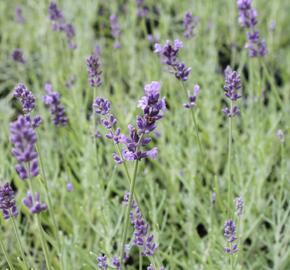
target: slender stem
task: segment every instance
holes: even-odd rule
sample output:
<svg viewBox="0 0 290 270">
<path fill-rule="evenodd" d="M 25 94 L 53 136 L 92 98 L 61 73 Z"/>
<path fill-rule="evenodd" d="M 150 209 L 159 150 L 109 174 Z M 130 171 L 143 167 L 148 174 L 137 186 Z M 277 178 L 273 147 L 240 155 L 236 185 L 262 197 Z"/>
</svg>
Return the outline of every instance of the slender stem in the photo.
<svg viewBox="0 0 290 270">
<path fill-rule="evenodd" d="M 193 127 L 195 131 L 197 140 L 198 141 L 199 149 L 202 155 L 204 155 L 204 153 L 201 142 L 199 134 L 198 127 L 195 115 L 195 112 L 192 107 L 191 110 L 190 108 L 191 112 L 191 113 L 194 126 Z M 188 98 L 188 94 L 184 84 L 182 81 L 181 84 L 185 92 L 186 96 L 186 98 Z"/>
<path fill-rule="evenodd" d="M 142 257 L 141 252 L 139 252 L 139 270 L 142 270 L 143 266 L 143 255 Z"/>
<path fill-rule="evenodd" d="M 52 269 L 50 267 L 48 256 L 48 253 L 47 248 L 45 242 L 44 235 L 43 233 L 41 224 L 39 220 L 38 214 L 35 214 L 36 218 L 37 225 L 40 233 L 40 238 L 42 246 L 42 248 L 44 253 L 47 269 L 48 270 Z M 34 195 L 33 187 L 31 183 L 31 181 L 30 174 L 28 178 L 29 187 L 31 191 L 33 200 L 35 200 Z M 29 173 L 29 170 L 28 171 Z"/>
<path fill-rule="evenodd" d="M 24 250 L 22 246 L 22 245 L 18 231 L 15 221 L 15 219 L 13 215 L 10 215 L 12 222 L 14 230 L 15 235 L 17 240 L 21 255 L 23 261 L 25 265 L 25 268 L 28 269 L 29 269 L 29 267 L 25 259 Z"/>
<path fill-rule="evenodd" d="M 133 177 L 130 186 L 130 191 L 129 196 L 128 203 L 126 211 L 125 222 L 123 234 L 122 239 L 122 243 L 121 250 L 120 259 L 123 265 L 123 259 L 125 247 L 127 237 L 127 233 L 129 222 L 130 211 L 133 199 L 133 194 L 134 192 L 136 179 L 138 167 L 138 160 L 135 161 L 134 172 Z"/>
<path fill-rule="evenodd" d="M 10 260 L 7 253 L 6 252 L 4 245 L 2 241 L 2 239 L 0 239 L 0 245 L 5 258 L 8 264 L 10 269 L 13 270 L 14 270 L 14 268 L 11 262 L 10 261 Z"/>
<path fill-rule="evenodd" d="M 229 119 L 229 129 L 228 146 L 228 206 L 230 205 L 231 201 L 232 191 L 231 174 L 231 167 L 232 149 L 232 116 L 230 116 Z M 230 110 L 232 113 L 233 103 L 231 100 Z"/>
<path fill-rule="evenodd" d="M 59 254 L 61 252 L 61 248 L 60 239 L 58 236 L 58 228 L 55 216 L 53 209 L 54 209 L 52 203 L 51 197 L 49 191 L 47 183 L 47 179 L 46 176 L 42 159 L 41 154 L 39 150 L 37 143 L 36 146 L 36 150 L 38 154 L 39 160 L 40 162 L 41 174 L 43 181 L 41 181 L 43 184 L 45 190 L 46 196 L 48 200 L 48 206 L 50 214 L 52 219 L 54 230 L 54 234 L 57 240 L 58 246 L 58 250 Z"/>
</svg>

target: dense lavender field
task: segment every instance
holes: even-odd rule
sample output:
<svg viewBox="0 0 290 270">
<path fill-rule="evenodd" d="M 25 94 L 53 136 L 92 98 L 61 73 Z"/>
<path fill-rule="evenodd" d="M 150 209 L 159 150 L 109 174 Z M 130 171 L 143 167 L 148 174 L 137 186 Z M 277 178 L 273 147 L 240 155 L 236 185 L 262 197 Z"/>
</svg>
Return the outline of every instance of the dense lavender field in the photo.
<svg viewBox="0 0 290 270">
<path fill-rule="evenodd" d="M 105 269 L 174 270 L 265 269 L 290 270 L 289 138 L 290 96 L 290 2 L 285 0 L 159 0 L 135 0 L 95 1 L 1 0 L 0 6 L 0 269 L 70 270 Z"/>
</svg>

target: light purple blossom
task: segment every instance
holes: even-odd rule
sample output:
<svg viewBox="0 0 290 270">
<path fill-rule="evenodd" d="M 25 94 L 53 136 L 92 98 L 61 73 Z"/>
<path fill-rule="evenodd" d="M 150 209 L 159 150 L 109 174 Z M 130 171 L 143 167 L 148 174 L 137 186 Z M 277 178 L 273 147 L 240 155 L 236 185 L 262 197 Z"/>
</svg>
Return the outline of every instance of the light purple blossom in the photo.
<svg viewBox="0 0 290 270">
<path fill-rule="evenodd" d="M 25 198 L 23 199 L 23 203 L 29 210 L 31 214 L 37 214 L 48 209 L 47 204 L 43 203 L 40 202 L 40 194 L 37 192 L 36 191 L 34 198 L 33 195 L 29 192 L 27 192 L 27 194 Z"/>
<path fill-rule="evenodd" d="M 5 219 L 9 219 L 11 216 L 16 217 L 18 214 L 18 212 L 15 199 L 15 194 L 12 188 L 9 183 L 5 183 L 4 185 L 0 185 L 0 209 L 2 212 L 4 220 Z"/>
</svg>

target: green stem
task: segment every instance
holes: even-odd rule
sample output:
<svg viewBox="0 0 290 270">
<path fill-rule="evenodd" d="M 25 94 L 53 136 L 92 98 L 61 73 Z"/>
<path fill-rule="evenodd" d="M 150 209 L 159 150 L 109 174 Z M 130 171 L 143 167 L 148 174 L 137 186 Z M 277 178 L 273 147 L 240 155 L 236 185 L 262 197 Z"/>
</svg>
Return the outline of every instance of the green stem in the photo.
<svg viewBox="0 0 290 270">
<path fill-rule="evenodd" d="M 127 237 L 127 233 L 129 222 L 130 211 L 133 199 L 133 194 L 134 192 L 136 179 L 138 167 L 138 160 L 135 161 L 135 162 L 133 178 L 130 185 L 130 190 L 128 202 L 125 219 L 125 223 L 124 228 L 122 239 L 122 244 L 121 248 L 120 259 L 123 265 L 123 259 L 125 248 L 126 241 Z"/>
<path fill-rule="evenodd" d="M 47 270 L 51 270 L 48 257 L 48 253 L 42 229 L 42 227 L 39 220 L 38 214 L 35 214 L 36 218 L 37 225 L 40 233 L 40 238 L 42 246 L 42 248 L 44 253 L 47 269 Z M 31 181 L 30 174 L 28 178 L 29 187 L 31 191 L 33 200 L 35 200 L 34 195 L 33 187 L 31 183 Z M 29 173 L 29 170 L 28 171 Z"/>
<path fill-rule="evenodd" d="M 2 241 L 2 239 L 0 239 L 0 245 L 5 258 L 8 264 L 10 269 L 13 270 L 14 270 L 14 268 L 11 262 L 10 261 L 10 260 L 7 253 L 6 252 L 4 245 Z"/>
<path fill-rule="evenodd" d="M 10 215 L 12 222 L 14 230 L 15 235 L 17 240 L 21 255 L 23 261 L 25 265 L 25 268 L 28 269 L 29 269 L 29 267 L 25 259 L 24 250 L 22 246 L 18 231 L 15 221 L 15 219 L 13 215 Z"/>
<path fill-rule="evenodd" d="M 229 120 L 229 130 L 228 147 L 228 208 L 231 202 L 232 191 L 231 174 L 231 167 L 232 149 L 232 118 L 230 115 Z M 231 101 L 230 110 L 231 113 L 233 106 L 233 102 Z"/>
<path fill-rule="evenodd" d="M 139 270 L 142 270 L 143 266 L 143 255 L 142 257 L 141 252 L 139 252 Z"/>
</svg>

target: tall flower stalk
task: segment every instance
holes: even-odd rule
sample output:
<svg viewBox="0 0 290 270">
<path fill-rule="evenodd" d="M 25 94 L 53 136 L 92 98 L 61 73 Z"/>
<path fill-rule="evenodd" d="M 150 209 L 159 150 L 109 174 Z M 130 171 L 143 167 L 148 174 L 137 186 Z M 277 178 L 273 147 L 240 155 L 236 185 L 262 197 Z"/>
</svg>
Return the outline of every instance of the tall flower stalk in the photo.
<svg viewBox="0 0 290 270">
<path fill-rule="evenodd" d="M 231 177 L 232 157 L 232 118 L 236 116 L 240 115 L 240 110 L 238 106 L 234 103 L 242 96 L 239 92 L 241 89 L 241 82 L 239 73 L 236 71 L 234 71 L 228 66 L 225 71 L 225 82 L 224 89 L 225 95 L 230 101 L 230 106 L 228 107 L 223 108 L 223 112 L 229 119 L 228 152 L 228 205 L 230 204 L 232 196 L 232 181 Z"/>
<path fill-rule="evenodd" d="M 117 145 L 118 153 L 113 153 L 113 158 L 117 164 L 124 164 L 128 161 L 134 161 L 134 169 L 133 176 L 130 177 L 127 166 L 124 166 L 130 185 L 130 190 L 128 198 L 128 203 L 125 216 L 120 252 L 121 264 L 123 264 L 123 259 L 125 252 L 125 248 L 129 223 L 131 207 L 133 200 L 139 161 L 147 157 L 153 159 L 154 159 L 159 151 L 154 147 L 149 150 L 142 149 L 147 146 L 151 141 L 150 133 L 152 133 L 156 128 L 156 124 L 163 116 L 163 112 L 166 108 L 165 99 L 160 98 L 160 82 L 152 82 L 149 84 L 145 85 L 144 90 L 145 95 L 138 101 L 138 107 L 142 109 L 143 113 L 137 116 L 136 122 L 136 126 L 128 124 L 129 136 L 122 134 L 120 128 L 116 127 L 117 123 L 117 120 L 111 112 L 111 103 L 107 100 L 101 97 L 96 98 L 93 104 L 96 113 L 100 116 L 102 125 L 108 132 L 105 136 Z M 122 145 L 122 151 L 120 146 L 120 145 Z"/>
</svg>

